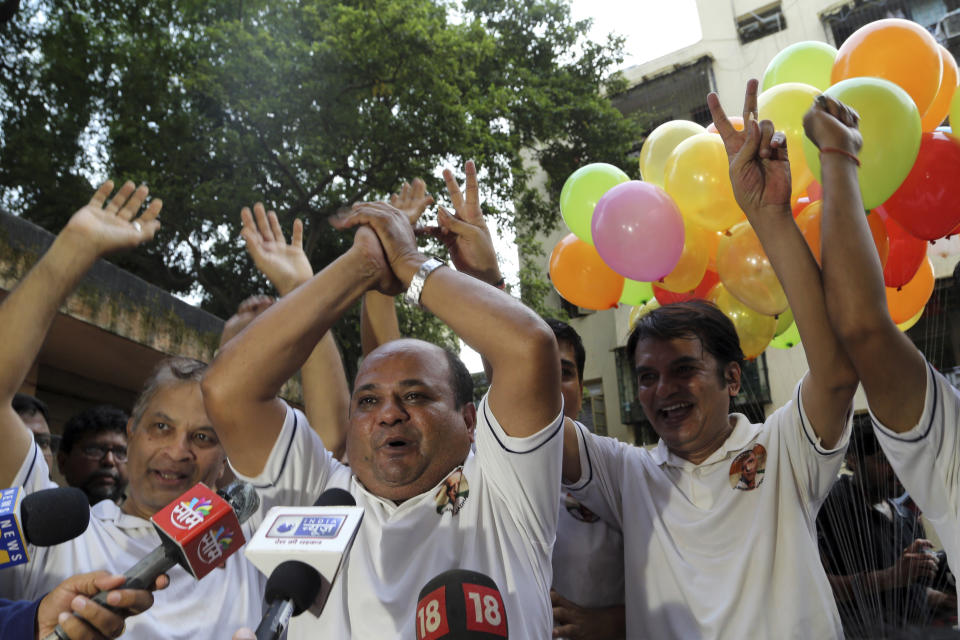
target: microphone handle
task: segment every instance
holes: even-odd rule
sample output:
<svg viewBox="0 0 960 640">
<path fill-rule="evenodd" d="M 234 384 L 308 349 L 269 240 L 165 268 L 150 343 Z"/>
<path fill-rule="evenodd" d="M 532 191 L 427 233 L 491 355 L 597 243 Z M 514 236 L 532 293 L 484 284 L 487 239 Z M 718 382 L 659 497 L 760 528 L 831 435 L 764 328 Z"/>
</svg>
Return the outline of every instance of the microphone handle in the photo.
<svg viewBox="0 0 960 640">
<path fill-rule="evenodd" d="M 255 633 L 257 640 L 278 640 L 286 629 L 292 616 L 294 608 L 293 601 L 288 599 L 278 600 L 271 603 Z"/>
</svg>

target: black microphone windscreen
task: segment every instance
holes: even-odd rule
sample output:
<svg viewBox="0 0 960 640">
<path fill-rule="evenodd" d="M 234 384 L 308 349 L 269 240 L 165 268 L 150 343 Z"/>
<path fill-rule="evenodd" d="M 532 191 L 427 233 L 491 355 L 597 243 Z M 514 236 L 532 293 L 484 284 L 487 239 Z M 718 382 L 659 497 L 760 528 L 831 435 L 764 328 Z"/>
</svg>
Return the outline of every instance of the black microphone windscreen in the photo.
<svg viewBox="0 0 960 640">
<path fill-rule="evenodd" d="M 249 483 L 237 480 L 216 492 L 230 504 L 237 516 L 239 521 L 243 523 L 259 508 L 260 502 L 259 496 L 253 486 Z"/>
<path fill-rule="evenodd" d="M 461 569 L 453 569 L 442 573 L 431 580 L 422 588 L 418 596 L 416 621 L 417 639 L 456 640 L 500 640 L 509 637 L 507 619 L 502 596 L 494 580 L 482 573 Z"/>
<path fill-rule="evenodd" d="M 311 566 L 303 562 L 294 560 L 289 560 L 282 563 L 275 568 L 268 578 L 265 589 L 265 602 L 271 603 L 281 600 L 291 600 L 294 605 L 294 617 L 309 608 L 317 597 L 323 583 L 323 579 L 318 571 Z"/>
<path fill-rule="evenodd" d="M 85 493 L 79 489 L 71 487 L 63 487 L 43 490 L 29 494 L 22 500 L 20 509 L 21 523 L 26 540 L 35 546 L 51 546 L 61 544 L 82 534 L 89 524 L 90 512 L 89 502 Z"/>
<path fill-rule="evenodd" d="M 313 506 L 321 507 L 324 506 L 355 506 L 356 502 L 353 496 L 347 491 L 341 488 L 331 488 L 324 491 L 317 499 Z"/>
</svg>

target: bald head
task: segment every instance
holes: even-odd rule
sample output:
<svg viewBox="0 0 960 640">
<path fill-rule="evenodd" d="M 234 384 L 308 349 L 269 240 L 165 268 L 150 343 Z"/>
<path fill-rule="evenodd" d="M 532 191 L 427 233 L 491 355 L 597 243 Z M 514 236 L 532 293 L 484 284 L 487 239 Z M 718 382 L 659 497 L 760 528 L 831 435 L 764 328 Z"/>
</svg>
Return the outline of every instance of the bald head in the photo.
<svg viewBox="0 0 960 640">
<path fill-rule="evenodd" d="M 370 368 L 382 362 L 382 358 L 388 358 L 398 355 L 407 355 L 418 353 L 428 362 L 436 359 L 437 366 L 445 361 L 447 377 L 449 381 L 450 390 L 453 395 L 454 407 L 459 409 L 465 404 L 473 401 L 474 380 L 458 355 L 447 349 L 426 341 L 408 338 L 391 341 L 381 345 L 365 357 L 358 371 L 356 380 L 360 380 L 364 372 Z"/>
</svg>

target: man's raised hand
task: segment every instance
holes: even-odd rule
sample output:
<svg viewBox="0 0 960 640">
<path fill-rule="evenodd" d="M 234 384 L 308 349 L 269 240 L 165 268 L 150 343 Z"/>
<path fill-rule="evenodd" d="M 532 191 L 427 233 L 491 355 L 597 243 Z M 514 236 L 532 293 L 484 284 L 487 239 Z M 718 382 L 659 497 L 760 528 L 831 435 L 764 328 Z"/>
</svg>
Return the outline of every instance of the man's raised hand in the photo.
<svg viewBox="0 0 960 640">
<path fill-rule="evenodd" d="M 417 178 L 411 183 L 404 183 L 399 193 L 391 195 L 390 204 L 403 213 L 407 218 L 411 225 L 415 227 L 426 208 L 435 201 L 426 191 L 426 185 L 422 179 Z"/>
<path fill-rule="evenodd" d="M 110 179 L 101 185 L 87 204 L 72 215 L 62 233 L 64 237 L 73 240 L 72 245 L 75 252 L 88 254 L 92 260 L 118 250 L 136 247 L 143 242 L 152 239 L 161 225 L 157 217 L 162 207 L 162 201 L 154 198 L 140 214 L 141 207 L 150 192 L 145 185 L 137 187 L 130 181 L 126 182 L 113 197 L 109 197 L 114 188 L 114 183 Z"/>
<path fill-rule="evenodd" d="M 707 99 L 714 123 L 724 143 L 730 163 L 730 176 L 735 197 L 739 205 L 749 218 L 768 208 L 789 209 L 791 193 L 791 182 L 785 135 L 781 132 L 775 132 L 772 121 L 766 120 L 757 123 L 757 80 L 751 79 L 747 84 L 743 110 L 744 131 L 737 131 L 727 117 L 716 94 L 710 93 Z"/>
<path fill-rule="evenodd" d="M 490 284 L 496 284 L 501 280 L 501 276 L 491 234 L 482 213 L 479 196 L 479 190 L 475 163 L 471 160 L 465 164 L 466 179 L 464 196 L 451 169 L 444 169 L 443 176 L 455 211 L 454 215 L 441 206 L 438 212 L 438 226 L 426 229 L 429 233 L 443 242 L 450 254 L 454 265 L 458 270 Z"/>
<path fill-rule="evenodd" d="M 285 295 L 313 276 L 313 270 L 302 247 L 303 225 L 299 219 L 294 221 L 291 240 L 287 244 L 275 211 L 266 211 L 262 203 L 256 203 L 252 212 L 245 206 L 241 212 L 243 226 L 241 234 L 245 241 L 247 250 L 257 267 L 270 281 L 281 295 Z"/>
<path fill-rule="evenodd" d="M 414 231 L 405 215 L 395 207 L 385 202 L 355 203 L 351 209 L 332 217 L 329 222 L 338 229 L 358 228 L 353 246 L 358 247 L 358 242 L 364 242 L 365 253 L 372 257 L 372 246 L 369 246 L 369 239 L 360 235 L 366 226 L 373 230 L 386 260 L 388 271 L 399 280 L 400 290 L 406 288 L 418 268 L 426 259 L 418 250 Z M 393 295 L 399 292 L 395 286 L 386 287 L 383 281 L 377 289 L 382 293 Z"/>
</svg>

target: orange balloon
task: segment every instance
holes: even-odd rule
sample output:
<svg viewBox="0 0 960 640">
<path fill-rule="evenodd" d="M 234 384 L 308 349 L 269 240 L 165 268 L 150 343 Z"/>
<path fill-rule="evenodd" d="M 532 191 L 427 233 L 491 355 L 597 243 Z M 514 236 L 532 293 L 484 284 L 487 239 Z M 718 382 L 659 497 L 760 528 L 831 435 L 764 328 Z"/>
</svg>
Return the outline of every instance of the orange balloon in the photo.
<svg viewBox="0 0 960 640">
<path fill-rule="evenodd" d="M 728 118 L 735 130 L 739 131 L 743 131 L 744 127 L 743 118 L 740 116 L 729 116 Z M 706 128 L 706 132 L 718 134 L 716 126 L 711 122 Z"/>
<path fill-rule="evenodd" d="M 899 85 L 911 96 L 921 116 L 926 113 L 938 92 L 942 71 L 942 63 L 936 40 L 923 26 L 908 20 L 892 18 L 870 22 L 853 33 L 840 47 L 831 74 L 831 85 L 845 79 L 864 76 L 882 78 Z"/>
<path fill-rule="evenodd" d="M 946 48 L 938 44 L 938 48 L 943 66 L 939 91 L 928 110 L 921 120 L 921 127 L 924 132 L 934 131 L 948 116 L 953 96 L 958 85 L 958 66 L 953 56 Z"/>
<path fill-rule="evenodd" d="M 684 219 L 684 245 L 680 258 L 672 271 L 658 282 L 659 286 L 669 291 L 682 293 L 693 290 L 703 278 L 708 263 L 710 237 L 716 234 Z"/>
<path fill-rule="evenodd" d="M 741 302 L 748 307 L 767 316 L 775 316 L 785 311 L 788 307 L 787 298 L 756 233 L 747 220 L 729 229 L 728 234 L 720 241 L 717 257 L 718 274 L 726 289 Z"/>
<path fill-rule="evenodd" d="M 594 247 L 581 240 L 571 233 L 558 242 L 551 255 L 549 263 L 549 275 L 554 286 L 560 295 L 570 303 L 589 309 L 599 310 L 616 308 L 624 285 L 624 278 L 605 264 Z"/>
<path fill-rule="evenodd" d="M 802 210 L 796 218 L 796 222 L 813 254 L 819 264 L 821 260 L 821 226 L 822 201 L 816 200 Z M 889 254 L 890 244 L 886 228 L 880 216 L 874 213 L 868 213 L 867 218 L 868 224 L 882 267 L 885 267 Z"/>
<path fill-rule="evenodd" d="M 935 282 L 933 265 L 930 259 L 926 258 L 911 281 L 899 288 L 886 288 L 887 303 L 889 312 L 894 323 L 901 324 L 906 322 L 922 311 L 932 294 Z"/>
<path fill-rule="evenodd" d="M 763 315 L 746 306 L 730 293 L 722 283 L 717 283 L 709 293 L 707 299 L 712 302 L 729 317 L 735 327 L 744 356 L 748 359 L 754 359 L 765 350 L 774 336 L 778 320 L 772 316 Z"/>
</svg>

